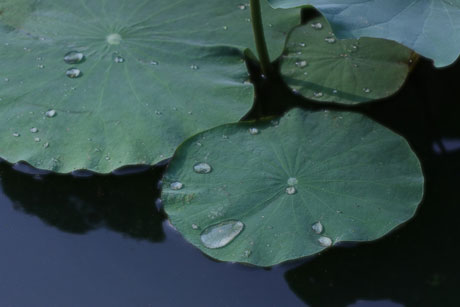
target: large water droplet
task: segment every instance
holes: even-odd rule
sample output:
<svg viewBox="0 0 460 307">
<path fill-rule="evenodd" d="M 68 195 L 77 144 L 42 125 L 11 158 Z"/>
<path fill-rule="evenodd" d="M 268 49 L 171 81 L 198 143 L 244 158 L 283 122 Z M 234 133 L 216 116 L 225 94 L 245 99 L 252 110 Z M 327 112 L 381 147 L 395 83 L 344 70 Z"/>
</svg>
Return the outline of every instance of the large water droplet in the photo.
<svg viewBox="0 0 460 307">
<path fill-rule="evenodd" d="M 318 234 L 321 234 L 323 231 L 323 225 L 319 221 L 317 222 L 312 225 L 312 229 Z"/>
<path fill-rule="evenodd" d="M 81 76 L 81 71 L 79 69 L 75 68 L 71 68 L 66 71 L 66 76 L 70 78 L 77 78 Z"/>
<path fill-rule="evenodd" d="M 249 130 L 248 130 L 251 135 L 255 135 L 259 134 L 259 130 L 256 128 L 249 128 Z"/>
<path fill-rule="evenodd" d="M 288 187 L 286 188 L 286 192 L 288 195 L 292 195 L 296 193 L 296 188 L 293 186 Z"/>
<path fill-rule="evenodd" d="M 84 54 L 80 52 L 76 51 L 71 51 L 64 55 L 64 61 L 69 64 L 77 64 L 82 62 L 84 58 Z"/>
<path fill-rule="evenodd" d="M 232 241 L 242 232 L 244 228 L 244 224 L 240 221 L 234 220 L 231 220 L 207 227 L 201 234 L 201 241 L 207 248 L 214 249 L 223 247 L 227 245 Z"/>
<path fill-rule="evenodd" d="M 119 45 L 121 42 L 122 38 L 120 34 L 116 33 L 111 33 L 113 34 L 109 34 L 106 38 L 107 43 L 111 44 L 112 45 Z"/>
<path fill-rule="evenodd" d="M 200 162 L 202 163 L 198 163 L 193 166 L 193 170 L 197 173 L 202 174 L 207 174 L 211 172 L 212 170 L 211 166 L 208 164 L 204 162 Z"/>
<path fill-rule="evenodd" d="M 323 25 L 322 24 L 318 22 L 319 23 L 312 23 L 311 26 L 313 28 L 319 30 L 323 28 Z"/>
<path fill-rule="evenodd" d="M 318 241 L 323 247 L 330 247 L 332 245 L 332 241 L 329 237 L 325 237 L 323 236 L 319 238 Z"/>
<path fill-rule="evenodd" d="M 179 190 L 183 188 L 183 184 L 180 182 L 173 182 L 170 184 L 170 188 L 173 190 Z"/>
</svg>

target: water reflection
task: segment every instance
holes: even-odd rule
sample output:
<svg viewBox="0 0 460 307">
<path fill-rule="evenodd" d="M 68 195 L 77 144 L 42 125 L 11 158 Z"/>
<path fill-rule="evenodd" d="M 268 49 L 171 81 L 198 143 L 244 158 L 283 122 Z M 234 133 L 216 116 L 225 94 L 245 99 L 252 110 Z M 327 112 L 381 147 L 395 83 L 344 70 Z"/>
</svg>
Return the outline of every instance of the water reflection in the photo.
<svg viewBox="0 0 460 307">
<path fill-rule="evenodd" d="M 122 233 L 130 237 L 155 242 L 162 241 L 164 237 L 162 222 L 165 218 L 164 213 L 155 207 L 155 200 L 159 195 L 159 191 L 156 187 L 164 169 L 160 167 L 146 169 L 136 173 L 124 172 L 124 176 L 85 174 L 89 176 L 79 176 L 36 173 L 32 175 L 29 168 L 22 166 L 12 166 L 4 162 L 0 162 L 0 175 L 3 192 L 11 199 L 16 209 L 28 214 L 35 215 L 47 224 L 66 232 L 82 234 L 98 228 L 103 227 Z M 17 172 L 18 168 L 24 172 Z"/>
<path fill-rule="evenodd" d="M 374 301 L 388 299 L 406 306 L 454 306 L 458 303 L 456 297 L 457 288 L 460 281 L 460 270 L 458 266 L 460 251 L 456 246 L 460 231 L 457 226 L 460 213 L 458 186 L 460 179 L 460 153 L 443 156 L 426 166 L 427 180 L 425 199 L 421 206 L 415 219 L 402 226 L 395 232 L 375 242 L 357 245 L 351 248 L 335 248 L 292 270 L 286 272 L 285 277 L 291 289 L 303 300 L 311 306 L 347 306 L 360 299 Z"/>
</svg>

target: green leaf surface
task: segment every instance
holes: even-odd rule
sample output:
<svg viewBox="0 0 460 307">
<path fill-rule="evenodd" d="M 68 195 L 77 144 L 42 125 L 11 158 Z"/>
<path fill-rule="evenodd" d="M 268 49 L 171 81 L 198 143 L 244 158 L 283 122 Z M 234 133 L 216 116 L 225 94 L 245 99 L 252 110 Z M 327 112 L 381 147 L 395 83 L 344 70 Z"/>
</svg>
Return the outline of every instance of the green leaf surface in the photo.
<svg viewBox="0 0 460 307">
<path fill-rule="evenodd" d="M 308 4 L 313 5 L 323 13 L 331 23 L 337 36 L 343 38 L 353 38 L 365 36 L 376 37 L 394 40 L 401 43 L 426 57 L 433 59 L 436 66 L 441 67 L 451 64 L 459 57 L 460 51 L 460 0 L 321 0 L 269 0 L 273 7 L 280 8 L 290 8 Z"/>
<path fill-rule="evenodd" d="M 365 116 L 353 113 L 324 111 L 312 113 L 295 108 L 280 119 L 256 123 L 246 122 L 221 126 L 194 136 L 180 146 L 173 157 L 164 177 L 162 198 L 170 221 L 187 240 L 210 256 L 223 261 L 234 261 L 267 266 L 317 253 L 325 249 L 329 238 L 332 245 L 342 241 L 364 241 L 377 239 L 413 216 L 423 194 L 423 176 L 419 162 L 404 139 Z M 324 228 L 318 232 L 318 221 Z"/>
<path fill-rule="evenodd" d="M 286 83 L 292 88 L 308 98 L 321 101 L 354 104 L 387 97 L 396 92 L 403 84 L 408 74 L 415 55 L 412 50 L 393 41 L 373 38 L 348 39 L 342 40 L 336 38 L 327 20 L 323 17 L 315 17 L 306 24 L 298 27 L 290 33 L 287 43 L 287 54 L 282 58 L 281 67 L 281 73 Z"/>
<path fill-rule="evenodd" d="M 154 164 L 172 155 L 176 147 L 186 138 L 198 132 L 225 123 L 237 121 L 250 109 L 253 99 L 253 86 L 243 81 L 248 79 L 243 53 L 248 47 L 253 48 L 253 35 L 249 19 L 251 11 L 238 1 L 173 0 L 90 0 L 72 1 L 62 0 L 22 1 L 0 0 L 0 151 L 0 156 L 11 162 L 23 160 L 37 167 L 63 173 L 83 168 L 105 173 L 128 164 Z M 283 51 L 286 32 L 299 21 L 299 10 L 275 10 L 265 3 L 263 7 L 270 52 L 274 59 Z M 71 51 L 81 52 L 85 56 L 80 62 L 71 64 L 64 61 L 64 56 Z M 76 69 L 72 75 L 78 78 L 70 78 L 65 75 L 71 67 Z"/>
</svg>

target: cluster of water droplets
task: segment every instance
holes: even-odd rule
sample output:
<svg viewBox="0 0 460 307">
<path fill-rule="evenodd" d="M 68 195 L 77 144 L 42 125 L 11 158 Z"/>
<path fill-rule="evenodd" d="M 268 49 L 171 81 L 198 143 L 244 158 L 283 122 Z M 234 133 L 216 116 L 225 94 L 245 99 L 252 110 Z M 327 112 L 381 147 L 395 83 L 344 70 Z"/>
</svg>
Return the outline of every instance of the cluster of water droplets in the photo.
<svg viewBox="0 0 460 307">
<path fill-rule="evenodd" d="M 64 62 L 68 64 L 79 64 L 83 62 L 85 57 L 83 53 L 78 51 L 71 51 L 64 55 Z M 66 72 L 66 76 L 73 79 L 75 78 L 79 78 L 82 74 L 81 70 L 75 67 L 70 67 Z"/>
</svg>

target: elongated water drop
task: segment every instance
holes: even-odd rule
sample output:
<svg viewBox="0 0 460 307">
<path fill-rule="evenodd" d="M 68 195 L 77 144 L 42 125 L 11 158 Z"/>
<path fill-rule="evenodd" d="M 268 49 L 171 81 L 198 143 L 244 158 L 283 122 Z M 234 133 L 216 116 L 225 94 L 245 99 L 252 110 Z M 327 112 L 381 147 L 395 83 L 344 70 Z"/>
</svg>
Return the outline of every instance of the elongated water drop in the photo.
<svg viewBox="0 0 460 307">
<path fill-rule="evenodd" d="M 195 164 L 193 167 L 193 169 L 196 173 L 201 174 L 206 174 L 211 172 L 212 171 L 212 167 L 207 163 L 203 162 L 202 162 Z"/>
<path fill-rule="evenodd" d="M 20 134 L 16 132 L 17 133 L 13 133 L 14 138 L 15 137 L 19 137 L 20 135 Z"/>
<path fill-rule="evenodd" d="M 328 237 L 323 236 L 319 238 L 318 241 L 323 247 L 330 247 L 332 244 L 332 240 Z"/>
<path fill-rule="evenodd" d="M 81 76 L 81 71 L 79 69 L 75 68 L 71 68 L 66 71 L 66 76 L 70 78 L 77 78 Z"/>
<path fill-rule="evenodd" d="M 323 231 L 323 225 L 319 221 L 315 223 L 312 225 L 312 229 L 316 232 L 314 233 L 321 234 Z"/>
<path fill-rule="evenodd" d="M 57 113 L 54 109 L 52 110 L 50 110 L 45 113 L 46 116 L 52 118 L 50 117 L 54 117 Z"/>
<path fill-rule="evenodd" d="M 315 23 L 311 24 L 311 27 L 315 29 L 319 30 L 323 28 L 323 25 L 322 24 L 318 22 L 319 23 Z"/>
<path fill-rule="evenodd" d="M 371 91 L 371 89 L 367 88 L 363 88 L 363 92 L 368 93 L 372 92 Z"/>
<path fill-rule="evenodd" d="M 84 54 L 80 52 L 76 51 L 71 51 L 64 55 L 64 61 L 68 64 L 77 64 L 82 62 L 84 58 Z"/>
<path fill-rule="evenodd" d="M 202 242 L 207 248 L 214 249 L 223 247 L 227 245 L 232 241 L 242 232 L 244 228 L 244 224 L 240 221 L 234 220 L 230 220 L 214 225 L 208 227 L 202 232 L 200 237 Z"/>
<path fill-rule="evenodd" d="M 175 181 L 177 182 L 173 182 L 170 184 L 170 188 L 173 190 L 179 190 L 183 188 L 183 184 L 181 182 Z"/>
</svg>

